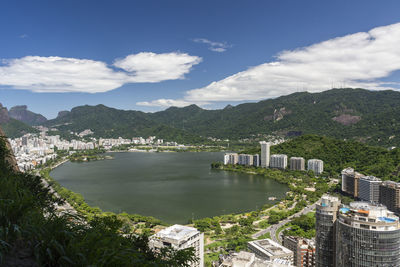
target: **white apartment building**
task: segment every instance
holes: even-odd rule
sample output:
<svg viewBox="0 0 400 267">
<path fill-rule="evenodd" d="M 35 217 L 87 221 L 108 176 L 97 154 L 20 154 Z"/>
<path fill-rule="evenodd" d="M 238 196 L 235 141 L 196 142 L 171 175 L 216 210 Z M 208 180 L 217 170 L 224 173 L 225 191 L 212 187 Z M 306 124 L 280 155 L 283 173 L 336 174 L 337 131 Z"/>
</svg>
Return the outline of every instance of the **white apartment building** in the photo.
<svg viewBox="0 0 400 267">
<path fill-rule="evenodd" d="M 286 169 L 287 165 L 287 155 L 281 154 L 272 154 L 270 158 L 270 166 L 271 168 Z"/>
<path fill-rule="evenodd" d="M 239 158 L 237 153 L 226 153 L 224 156 L 224 165 L 231 164 L 238 164 L 238 160 Z"/>
<path fill-rule="evenodd" d="M 192 247 L 195 249 L 195 255 L 199 261 L 195 262 L 192 262 L 190 266 L 195 267 L 204 267 L 204 234 L 197 230 L 196 228 L 179 225 L 176 224 L 160 231 L 154 235 L 150 237 L 149 242 L 149 247 L 154 250 L 158 250 L 166 246 L 171 247 L 177 250 L 185 249 Z"/>
<path fill-rule="evenodd" d="M 253 165 L 253 155 L 245 154 L 239 154 L 238 164 L 240 165 L 244 165 L 248 166 Z"/>
<path fill-rule="evenodd" d="M 323 161 L 318 159 L 312 159 L 308 160 L 308 168 L 306 169 L 314 171 L 315 174 L 321 174 L 323 171 Z"/>
<path fill-rule="evenodd" d="M 270 165 L 270 143 L 268 142 L 262 141 L 261 143 L 260 141 L 261 149 L 261 167 L 268 168 Z"/>
</svg>

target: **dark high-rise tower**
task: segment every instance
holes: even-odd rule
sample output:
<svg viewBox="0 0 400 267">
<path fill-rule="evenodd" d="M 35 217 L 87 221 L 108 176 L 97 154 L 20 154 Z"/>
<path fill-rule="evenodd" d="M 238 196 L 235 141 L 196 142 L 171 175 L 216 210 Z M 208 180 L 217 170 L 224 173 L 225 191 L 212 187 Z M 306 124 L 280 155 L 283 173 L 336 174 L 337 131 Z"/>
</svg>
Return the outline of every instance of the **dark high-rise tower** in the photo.
<svg viewBox="0 0 400 267">
<path fill-rule="evenodd" d="M 324 195 L 321 200 L 321 203 L 316 205 L 316 255 L 315 262 L 317 267 L 334 267 L 335 265 L 336 252 L 335 235 L 335 224 L 337 217 L 340 202 L 338 198 L 332 196 Z"/>
</svg>

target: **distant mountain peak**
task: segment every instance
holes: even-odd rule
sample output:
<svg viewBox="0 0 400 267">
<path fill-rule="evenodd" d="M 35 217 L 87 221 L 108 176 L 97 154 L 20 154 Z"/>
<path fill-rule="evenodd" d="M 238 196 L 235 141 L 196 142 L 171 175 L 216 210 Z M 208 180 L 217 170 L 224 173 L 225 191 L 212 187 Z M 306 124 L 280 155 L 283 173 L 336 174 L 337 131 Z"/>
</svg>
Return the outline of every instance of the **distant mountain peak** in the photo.
<svg viewBox="0 0 400 267">
<path fill-rule="evenodd" d="M 63 111 L 59 111 L 57 117 L 57 118 L 61 118 L 69 114 L 71 112 L 69 111 L 65 111 L 67 110 Z"/>
<path fill-rule="evenodd" d="M 233 108 L 233 107 L 235 107 L 230 104 L 229 104 L 225 106 L 224 109 L 225 110 Z"/>
<path fill-rule="evenodd" d="M 18 120 L 30 125 L 39 125 L 47 121 L 47 118 L 40 114 L 29 111 L 27 105 L 19 105 L 12 107 L 9 111 L 9 116 L 14 119 Z"/>
</svg>

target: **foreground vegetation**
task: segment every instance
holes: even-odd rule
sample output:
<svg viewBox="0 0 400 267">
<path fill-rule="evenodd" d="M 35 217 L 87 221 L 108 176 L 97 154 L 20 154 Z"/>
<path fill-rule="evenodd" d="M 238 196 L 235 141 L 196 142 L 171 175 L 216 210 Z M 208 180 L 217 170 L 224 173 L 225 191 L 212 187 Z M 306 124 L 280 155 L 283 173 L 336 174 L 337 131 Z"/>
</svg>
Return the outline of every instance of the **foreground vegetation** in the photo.
<svg viewBox="0 0 400 267">
<path fill-rule="evenodd" d="M 167 248 L 160 253 L 155 253 L 148 248 L 148 240 L 146 235 L 133 235 L 126 226 L 125 222 L 114 215 L 93 216 L 93 217 L 61 213 L 57 211 L 55 204 L 62 205 L 63 200 L 50 192 L 50 188 L 43 185 L 40 177 L 25 173 L 14 172 L 5 159 L 8 154 L 5 145 L 5 140 L 1 137 L 0 145 L 0 265 L 9 266 L 110 266 L 188 266 L 188 262 L 194 259 L 194 254 L 191 249 L 176 251 Z"/>
</svg>

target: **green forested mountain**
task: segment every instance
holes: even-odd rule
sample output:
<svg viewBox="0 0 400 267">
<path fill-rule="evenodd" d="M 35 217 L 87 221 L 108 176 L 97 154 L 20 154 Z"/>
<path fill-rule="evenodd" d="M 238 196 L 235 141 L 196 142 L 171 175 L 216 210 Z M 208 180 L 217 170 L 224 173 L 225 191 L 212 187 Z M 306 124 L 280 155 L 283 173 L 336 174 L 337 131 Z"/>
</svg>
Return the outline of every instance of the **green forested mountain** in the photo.
<svg viewBox="0 0 400 267">
<path fill-rule="evenodd" d="M 39 131 L 30 126 L 18 120 L 10 118 L 8 122 L 0 123 L 0 125 L 4 131 L 7 137 L 12 138 L 20 137 L 25 134 L 28 133 L 36 133 Z"/>
<path fill-rule="evenodd" d="M 193 105 L 185 108 L 170 108 L 164 111 L 149 114 L 155 121 L 165 123 L 174 127 L 184 127 L 188 131 L 206 136 L 211 136 L 223 138 L 244 138 L 254 134 L 276 134 L 286 136 L 305 134 L 314 134 L 325 135 L 343 139 L 353 139 L 379 145 L 400 145 L 400 93 L 393 91 L 371 91 L 360 89 L 334 89 L 320 93 L 312 93 L 302 92 L 254 103 L 248 103 L 220 110 L 203 110 Z"/>
<path fill-rule="evenodd" d="M 121 137 L 130 138 L 138 136 L 149 136 L 154 135 L 161 138 L 183 142 L 190 141 L 199 142 L 203 140 L 198 135 L 156 122 L 150 118 L 148 114 L 138 111 L 126 111 L 107 107 L 103 105 L 89 106 L 74 107 L 71 112 L 65 113 L 53 120 L 46 121 L 45 125 L 55 127 L 61 132 L 66 132 L 73 131 L 78 133 L 86 129 L 90 129 L 95 133 L 94 136 L 101 137 Z"/>
<path fill-rule="evenodd" d="M 340 139 L 352 139 L 371 144 L 385 146 L 400 146 L 400 92 L 392 91 L 371 91 L 360 89 L 334 89 L 320 93 L 312 93 L 302 92 L 254 103 L 241 104 L 234 107 L 230 106 L 220 110 L 206 110 L 194 105 L 182 108 L 172 107 L 160 112 L 150 113 L 145 113 L 137 111 L 124 111 L 106 107 L 102 105 L 76 107 L 69 113 L 46 123 L 48 125 L 56 125 L 62 131 L 69 130 L 78 131 L 90 128 L 99 136 L 114 137 L 122 136 L 131 137 L 139 135 L 156 135 L 162 138 L 177 135 L 184 140 L 188 138 L 193 140 L 195 136 L 212 137 L 234 139 L 245 138 L 260 134 L 273 134 L 287 137 L 305 134 L 314 134 L 330 136 Z"/>
<path fill-rule="evenodd" d="M 9 112 L 5 106 L 4 108 L 0 102 L 0 125 L 4 131 L 6 135 L 7 136 L 11 138 L 19 137 L 26 133 L 33 133 L 37 132 L 37 130 L 26 124 L 9 116 Z"/>
</svg>

